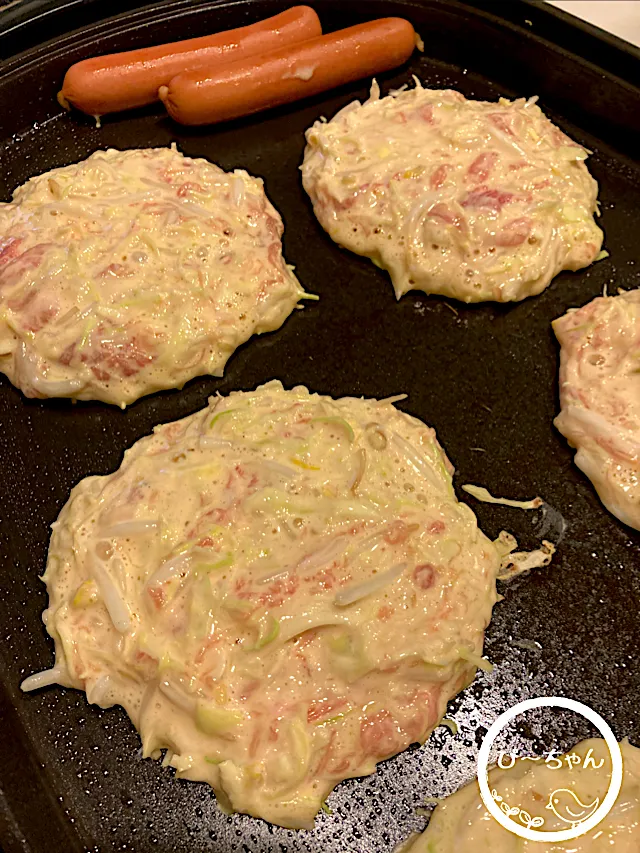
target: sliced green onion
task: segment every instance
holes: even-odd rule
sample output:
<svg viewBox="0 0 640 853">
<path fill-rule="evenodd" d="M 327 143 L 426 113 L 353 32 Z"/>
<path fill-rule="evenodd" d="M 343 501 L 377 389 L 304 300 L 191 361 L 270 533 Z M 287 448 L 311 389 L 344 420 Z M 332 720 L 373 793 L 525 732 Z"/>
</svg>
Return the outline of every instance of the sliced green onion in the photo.
<svg viewBox="0 0 640 853">
<path fill-rule="evenodd" d="M 336 672 L 349 683 L 356 681 L 372 669 L 372 663 L 368 660 L 361 637 L 346 633 L 346 640 L 340 641 L 336 636 L 328 642 L 332 651 L 332 665 Z"/>
<path fill-rule="evenodd" d="M 200 701 L 196 705 L 196 725 L 198 729 L 204 733 L 210 735 L 222 735 L 227 733 L 241 723 L 244 719 L 244 714 L 239 711 L 234 711 L 212 707 Z"/>
<path fill-rule="evenodd" d="M 341 427 L 346 433 L 350 443 L 353 443 L 355 439 L 355 435 L 352 426 L 344 419 L 337 416 L 324 416 L 311 419 L 311 423 L 324 423 Z"/>
<path fill-rule="evenodd" d="M 96 324 L 96 318 L 91 318 L 85 327 L 83 335 L 78 345 L 78 349 L 83 349 L 86 345 L 91 334 Z"/>
<path fill-rule="evenodd" d="M 351 709 L 337 714 L 329 718 L 314 723 L 315 727 L 320 727 L 338 722 L 343 719 L 347 716 L 351 714 L 353 709 Z"/>
<path fill-rule="evenodd" d="M 265 619 L 260 619 L 259 631 L 258 638 L 254 647 L 254 650 L 262 649 L 263 647 L 272 642 L 278 637 L 280 629 L 280 624 L 278 620 L 269 614 Z"/>
<path fill-rule="evenodd" d="M 218 421 L 224 416 L 232 414 L 236 410 L 231 409 L 225 410 L 215 415 L 211 420 L 209 424 L 209 428 L 212 429 L 217 421 Z"/>
<path fill-rule="evenodd" d="M 196 574 L 206 572 L 217 571 L 232 566 L 234 563 L 234 554 L 228 553 L 225 557 L 216 562 L 208 562 L 198 563 Z"/>
</svg>

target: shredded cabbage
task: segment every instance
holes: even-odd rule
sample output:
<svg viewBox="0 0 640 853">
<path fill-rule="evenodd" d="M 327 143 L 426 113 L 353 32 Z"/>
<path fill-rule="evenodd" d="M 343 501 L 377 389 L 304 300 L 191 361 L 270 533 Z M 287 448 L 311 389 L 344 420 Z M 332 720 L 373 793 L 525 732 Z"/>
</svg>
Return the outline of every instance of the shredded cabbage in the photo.
<svg viewBox="0 0 640 853">
<path fill-rule="evenodd" d="M 164 680 L 159 683 L 158 688 L 161 693 L 173 704 L 189 715 L 193 715 L 196 709 L 196 700 L 186 695 L 181 691 L 170 681 Z"/>
<path fill-rule="evenodd" d="M 403 394 L 399 394 L 378 400 L 375 403 L 376 406 L 391 405 L 403 400 L 408 399 L 408 395 L 405 393 Z"/>
<path fill-rule="evenodd" d="M 155 531 L 161 526 L 161 522 L 157 519 L 134 519 L 134 520 L 115 523 L 103 529 L 102 534 L 105 538 L 134 536 L 144 534 L 151 531 Z"/>
<path fill-rule="evenodd" d="M 115 628 L 121 633 L 127 633 L 131 626 L 131 619 L 128 605 L 118 590 L 116 585 L 110 576 L 107 566 L 109 565 L 100 559 L 94 551 L 93 560 L 93 572 L 103 600 Z M 115 566 L 115 558 L 111 558 L 110 565 Z"/>
<path fill-rule="evenodd" d="M 311 571 L 331 563 L 345 552 L 348 546 L 348 540 L 346 535 L 340 535 L 335 538 L 328 541 L 327 544 L 308 555 L 304 557 L 298 566 L 299 571 L 304 572 Z"/>
<path fill-rule="evenodd" d="M 606 437 L 619 452 L 623 453 L 633 459 L 640 457 L 640 443 L 633 438 L 633 434 L 629 432 L 625 433 L 613 425 L 602 415 L 589 409 L 576 405 L 570 405 L 565 408 L 566 417 L 572 416 L 582 428 L 599 437 Z"/>
<path fill-rule="evenodd" d="M 498 579 L 502 581 L 510 580 L 534 568 L 547 566 L 551 561 L 556 550 L 555 545 L 544 539 L 541 547 L 530 552 L 515 552 L 507 554 L 502 560 L 500 570 L 498 574 Z"/>
<path fill-rule="evenodd" d="M 16 369 L 24 373 L 29 383 L 36 392 L 49 397 L 60 397 L 72 395 L 80 390 L 84 383 L 82 379 L 67 379 L 53 380 L 46 378 L 44 371 L 39 360 L 36 355 L 27 350 L 26 344 L 22 342 L 16 352 Z"/>
<path fill-rule="evenodd" d="M 112 704 L 110 697 L 110 693 L 112 682 L 109 675 L 103 675 L 91 684 L 88 680 L 85 689 L 87 700 L 90 704 L 95 704 L 103 708 L 109 708 Z"/>
<path fill-rule="evenodd" d="M 341 607 L 348 606 L 371 594 L 375 593 L 401 576 L 407 567 L 407 563 L 405 562 L 392 567 L 386 571 L 375 575 L 363 583 L 350 586 L 340 591 L 334 598 L 334 605 Z"/>
<path fill-rule="evenodd" d="M 459 657 L 473 664 L 477 667 L 489 673 L 493 671 L 494 665 L 482 657 L 465 648 L 462 648 L 458 650 Z"/>
<path fill-rule="evenodd" d="M 443 718 L 438 725 L 447 727 L 451 731 L 454 736 L 458 733 L 459 729 L 457 724 L 454 719 L 447 718 Z"/>
<path fill-rule="evenodd" d="M 182 569 L 186 569 L 190 564 L 192 557 L 183 551 L 160 565 L 158 569 L 153 573 L 146 583 L 146 588 L 148 589 L 154 586 L 158 586 L 166 582 L 177 575 Z"/>
<path fill-rule="evenodd" d="M 23 692 L 27 692 L 51 685 L 58 684 L 64 685 L 69 683 L 69 678 L 66 666 L 56 663 L 55 667 L 31 675 L 22 681 L 20 687 Z"/>
<path fill-rule="evenodd" d="M 468 484 L 464 484 L 461 488 L 478 500 L 486 503 L 499 504 L 507 506 L 526 510 L 539 508 L 544 503 L 540 497 L 523 501 L 493 497 L 486 488 Z"/>
<path fill-rule="evenodd" d="M 348 485 L 350 491 L 355 494 L 364 476 L 366 469 L 367 457 L 365 448 L 361 448 L 354 454 L 356 462 Z"/>
<path fill-rule="evenodd" d="M 441 465 L 441 479 L 436 479 L 437 475 L 435 469 L 425 457 L 413 448 L 410 443 L 396 432 L 392 432 L 392 439 L 407 461 L 416 472 L 421 475 L 437 489 L 441 490 L 445 482 L 449 485 L 443 463 Z"/>
</svg>

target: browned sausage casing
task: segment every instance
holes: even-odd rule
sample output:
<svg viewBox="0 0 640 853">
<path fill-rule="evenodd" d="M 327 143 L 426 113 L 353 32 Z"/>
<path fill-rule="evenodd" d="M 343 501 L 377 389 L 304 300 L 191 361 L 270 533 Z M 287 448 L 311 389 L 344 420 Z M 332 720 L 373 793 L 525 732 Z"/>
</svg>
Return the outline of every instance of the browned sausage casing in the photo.
<svg viewBox="0 0 640 853">
<path fill-rule="evenodd" d="M 194 125 L 221 122 L 287 103 L 396 67 L 408 59 L 416 45 L 416 34 L 410 22 L 399 18 L 386 18 L 348 28 L 292 46 L 275 50 L 217 68 L 179 74 L 159 94 L 170 115 L 181 124 Z"/>
<path fill-rule="evenodd" d="M 319 36 L 322 31 L 320 22 L 314 10 L 307 6 L 296 6 L 270 18 L 248 26 L 202 37 L 84 60 L 70 67 L 65 76 L 62 89 L 58 96 L 60 103 L 66 107 L 70 104 L 88 114 L 97 116 L 141 106 L 154 102 L 158 97 L 158 89 L 179 73 L 205 67 L 211 70 L 229 62 Z"/>
</svg>

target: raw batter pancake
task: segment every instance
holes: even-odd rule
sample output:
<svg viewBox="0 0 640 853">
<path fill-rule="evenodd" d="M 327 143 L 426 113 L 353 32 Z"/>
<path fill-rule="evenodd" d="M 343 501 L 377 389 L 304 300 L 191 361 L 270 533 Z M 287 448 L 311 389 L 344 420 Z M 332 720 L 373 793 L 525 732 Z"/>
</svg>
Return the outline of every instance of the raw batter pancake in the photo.
<svg viewBox="0 0 640 853">
<path fill-rule="evenodd" d="M 622 789 L 611 811 L 594 829 L 582 836 L 567 842 L 536 842 L 520 838 L 502 827 L 486 810 L 481 800 L 477 781 L 469 784 L 437 806 L 426 831 L 413 842 L 402 848 L 403 853 L 461 853 L 466 850 L 475 853 L 602 853 L 609 850 L 618 853 L 636 853 L 640 848 L 640 750 L 623 741 L 621 745 L 624 767 Z M 566 830 L 571 828 L 573 818 L 590 816 L 604 798 L 610 781 L 611 764 L 605 740 L 596 738 L 581 742 L 572 750 L 571 770 L 564 755 L 534 762 L 519 758 L 514 767 L 507 770 L 494 770 L 489 773 L 489 787 L 496 790 L 505 804 L 523 809 L 531 817 L 544 818 L 544 824 L 533 828 L 539 831 Z"/>
<path fill-rule="evenodd" d="M 627 525 L 640 530 L 640 289 L 611 297 L 599 297 L 578 310 L 573 309 L 552 324 L 561 347 L 560 378 L 561 411 L 554 424 L 576 450 L 575 463 L 590 478 L 606 508 Z"/>
<path fill-rule="evenodd" d="M 186 158 L 173 148 L 121 151 L 98 151 L 82 162 L 35 177 L 15 191 L 12 203 L 0 204 L 0 370 L 29 397 L 68 397 L 100 400 L 125 406 L 139 397 L 164 388 L 180 387 L 192 377 L 205 374 L 220 376 L 231 353 L 253 334 L 278 329 L 304 293 L 281 254 L 282 221 L 264 193 L 262 181 L 240 170 L 228 174 L 206 160 Z"/>
<path fill-rule="evenodd" d="M 450 466 L 431 429 L 385 402 L 321 397 L 299 387 L 287 392 L 275 381 L 254 391 L 213 399 L 208 408 L 179 422 L 161 426 L 129 450 L 117 474 L 87 478 L 76 487 L 54 526 L 45 578 L 50 598 L 44 621 L 56 644 L 56 668 L 26 680 L 24 690 L 55 682 L 85 690 L 89 701 L 104 706 L 122 704 L 142 736 L 145 757 L 167 748 L 164 760 L 182 777 L 210 782 L 222 806 L 290 827 L 310 827 L 325 797 L 342 779 L 374 773 L 377 762 L 427 738 L 444 713 L 447 701 L 471 681 L 482 655 L 483 633 L 496 600 L 495 581 L 499 560 L 495 546 L 479 531 L 474 514 L 453 492 Z"/>
<path fill-rule="evenodd" d="M 577 270 L 597 259 L 603 235 L 594 222 L 598 188 L 583 162 L 588 154 L 550 122 L 535 103 L 536 99 L 490 102 L 467 100 L 457 91 L 423 89 L 417 78 L 415 88 L 381 98 L 375 81 L 368 102 L 353 101 L 328 122 L 318 121 L 306 132 L 307 143 L 302 170 L 303 185 L 310 196 L 319 222 L 335 241 L 389 271 L 398 298 L 413 289 L 450 296 L 465 302 L 518 300 L 540 293 L 560 270 Z"/>
</svg>

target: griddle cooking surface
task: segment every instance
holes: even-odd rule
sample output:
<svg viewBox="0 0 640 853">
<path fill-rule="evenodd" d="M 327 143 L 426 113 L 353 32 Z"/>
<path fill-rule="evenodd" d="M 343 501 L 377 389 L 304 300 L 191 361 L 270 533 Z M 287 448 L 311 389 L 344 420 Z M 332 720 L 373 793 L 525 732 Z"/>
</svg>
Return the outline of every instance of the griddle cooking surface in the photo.
<svg viewBox="0 0 640 853">
<path fill-rule="evenodd" d="M 226 170 L 241 167 L 265 179 L 267 194 L 285 219 L 284 253 L 306 288 L 321 298 L 293 314 L 279 332 L 251 340 L 231 358 L 224 379 L 197 379 L 180 390 L 143 398 L 124 412 L 101 404 L 26 400 L 3 376 L 0 380 L 1 538 L 0 761 L 0 834 L 8 851 L 136 851 L 384 853 L 427 821 L 414 811 L 428 797 L 445 795 L 473 776 L 480 739 L 496 715 L 524 697 L 564 695 L 586 702 L 606 718 L 618 736 L 640 741 L 640 681 L 632 658 L 640 645 L 640 537 L 608 515 L 572 461 L 572 452 L 551 424 L 557 410 L 558 349 L 549 326 L 553 319 L 603 291 L 640 285 L 640 171 L 630 158 L 640 139 L 640 91 L 538 38 L 525 17 L 549 28 L 550 14 L 522 3 L 519 27 L 455 2 L 314 2 L 327 30 L 382 15 L 405 15 L 422 35 L 427 49 L 403 68 L 379 78 L 384 92 L 419 76 L 426 87 L 452 87 L 476 99 L 540 95 L 542 108 L 563 130 L 594 152 L 587 164 L 599 183 L 608 258 L 581 273 L 562 273 L 541 296 L 512 306 L 468 306 L 411 292 L 397 304 L 387 275 L 366 261 L 338 248 L 317 224 L 298 178 L 306 128 L 320 115 L 330 117 L 349 100 L 367 97 L 367 83 L 356 84 L 300 104 L 216 128 L 185 129 L 171 123 L 155 108 L 104 120 L 101 130 L 85 117 L 60 113 L 54 97 L 67 65 L 85 56 L 240 26 L 282 10 L 286 2 L 260 2 L 172 3 L 86 30 L 7 65 L 0 75 L 2 199 L 30 176 L 82 159 L 98 148 L 163 146 L 175 141 L 185 155 L 206 157 Z M 51 666 L 53 646 L 40 621 L 47 597 L 41 581 L 51 524 L 81 477 L 115 471 L 125 449 L 157 425 L 198 411 L 212 393 L 251 388 L 272 378 L 334 396 L 409 394 L 399 406 L 434 426 L 457 470 L 456 483 L 482 483 L 494 493 L 525 499 L 539 494 L 566 519 L 567 529 L 552 565 L 506 585 L 486 637 L 486 652 L 496 666 L 491 676 L 484 673 L 451 705 L 460 733 L 439 728 L 426 745 L 380 764 L 376 776 L 344 782 L 329 798 L 332 815 L 320 814 L 314 832 L 291 832 L 242 815 L 223 816 L 208 786 L 174 779 L 172 770 L 138 757 L 139 740 L 123 710 L 90 707 L 80 692 L 52 687 L 25 698 L 18 689 L 24 675 Z M 546 514 L 482 505 L 460 492 L 475 510 L 488 536 L 509 528 L 527 548 L 553 536 Z M 567 748 L 591 730 L 574 715 L 551 712 L 533 717 L 519 735 L 522 748 Z"/>
</svg>

